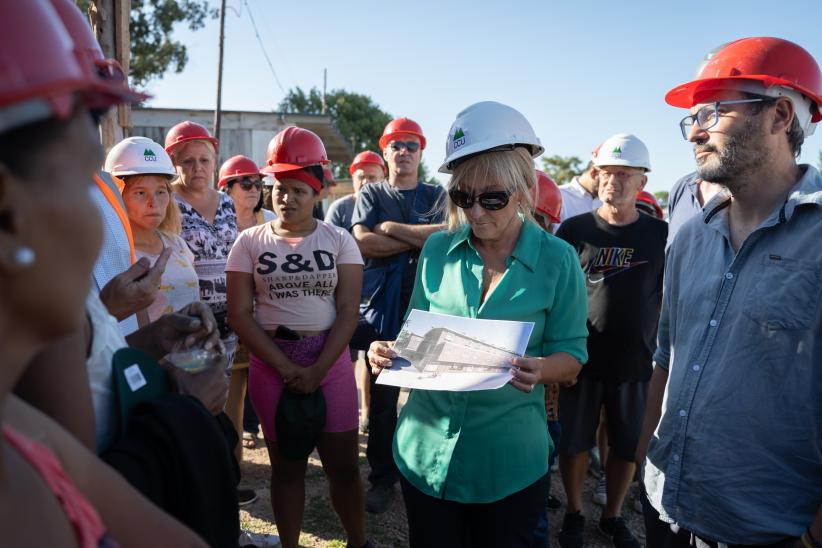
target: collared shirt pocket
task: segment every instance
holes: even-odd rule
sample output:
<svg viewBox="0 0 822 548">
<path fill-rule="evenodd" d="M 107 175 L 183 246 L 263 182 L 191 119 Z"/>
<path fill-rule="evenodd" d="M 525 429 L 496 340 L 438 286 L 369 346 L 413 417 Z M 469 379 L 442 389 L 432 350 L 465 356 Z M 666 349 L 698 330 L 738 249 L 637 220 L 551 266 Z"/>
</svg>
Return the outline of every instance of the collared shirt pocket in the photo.
<svg viewBox="0 0 822 548">
<path fill-rule="evenodd" d="M 744 313 L 763 328 L 769 331 L 778 330 L 805 330 L 811 327 L 817 315 L 817 309 L 822 289 L 822 267 L 815 262 L 787 257 L 775 254 L 767 254 L 761 259 L 756 274 L 757 278 L 747 295 L 745 302 Z"/>
</svg>

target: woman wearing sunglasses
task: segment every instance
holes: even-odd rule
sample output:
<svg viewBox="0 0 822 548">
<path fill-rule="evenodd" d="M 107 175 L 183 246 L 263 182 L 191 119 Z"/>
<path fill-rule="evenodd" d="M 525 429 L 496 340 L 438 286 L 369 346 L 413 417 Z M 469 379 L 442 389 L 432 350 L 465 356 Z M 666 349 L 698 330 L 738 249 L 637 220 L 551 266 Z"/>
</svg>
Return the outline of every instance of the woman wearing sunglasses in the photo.
<svg viewBox="0 0 822 548">
<path fill-rule="evenodd" d="M 536 183 L 533 159 L 544 151 L 527 120 L 518 111 L 495 102 L 481 102 L 462 110 L 453 124 L 446 143 L 446 158 L 440 172 L 453 174 L 447 186 L 449 199 L 446 208 L 448 231 L 430 236 L 421 253 L 410 308 L 466 317 L 534 322 L 526 357 L 513 360 L 512 381 L 498 390 L 463 392 L 413 390 L 399 418 L 392 452 L 399 470 L 409 524 L 411 547 L 481 546 L 532 547 L 534 531 L 548 495 L 548 456 L 551 443 L 545 427 L 544 383 L 573 381 L 587 358 L 586 343 L 587 296 L 583 277 L 574 249 L 539 228 L 532 218 L 533 202 L 529 189 Z M 395 358 L 391 342 L 373 342 L 367 355 L 375 373 Z"/>
</svg>

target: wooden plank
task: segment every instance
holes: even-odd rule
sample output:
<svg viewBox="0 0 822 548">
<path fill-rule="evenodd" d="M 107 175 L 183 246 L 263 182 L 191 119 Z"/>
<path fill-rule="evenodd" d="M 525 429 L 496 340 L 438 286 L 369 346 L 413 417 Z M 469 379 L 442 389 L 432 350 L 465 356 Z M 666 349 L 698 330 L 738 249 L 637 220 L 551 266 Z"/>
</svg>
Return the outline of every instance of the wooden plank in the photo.
<svg viewBox="0 0 822 548">
<path fill-rule="evenodd" d="M 131 0 L 115 0 L 114 11 L 115 27 L 114 31 L 115 51 L 115 58 L 120 64 L 127 78 L 129 73 L 130 61 L 130 22 Z M 118 121 L 121 128 L 131 128 L 133 125 L 131 105 L 118 105 Z"/>
</svg>

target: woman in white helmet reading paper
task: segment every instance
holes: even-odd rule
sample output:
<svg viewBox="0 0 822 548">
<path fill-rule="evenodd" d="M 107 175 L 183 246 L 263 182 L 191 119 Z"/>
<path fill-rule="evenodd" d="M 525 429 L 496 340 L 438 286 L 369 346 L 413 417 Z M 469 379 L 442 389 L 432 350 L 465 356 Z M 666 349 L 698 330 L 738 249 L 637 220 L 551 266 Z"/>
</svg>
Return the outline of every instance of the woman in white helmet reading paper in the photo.
<svg viewBox="0 0 822 548">
<path fill-rule="evenodd" d="M 548 495 L 548 454 L 551 444 L 546 428 L 543 384 L 573 380 L 586 360 L 586 290 L 576 254 L 571 247 L 539 228 L 533 219 L 530 189 L 535 183 L 534 159 L 544 150 L 527 120 L 516 109 L 494 102 L 480 102 L 463 110 L 451 127 L 446 144 L 446 159 L 439 171 L 449 174 L 447 210 L 448 230 L 431 236 L 422 250 L 409 308 L 472 318 L 526 321 L 535 323 L 525 357 L 513 360 L 513 379 L 500 389 L 466 392 L 413 390 L 399 418 L 393 448 L 407 511 L 411 547 L 491 546 L 532 547 L 535 527 Z M 373 342 L 367 355 L 374 371 L 390 366 L 394 354 L 391 342 Z"/>
</svg>

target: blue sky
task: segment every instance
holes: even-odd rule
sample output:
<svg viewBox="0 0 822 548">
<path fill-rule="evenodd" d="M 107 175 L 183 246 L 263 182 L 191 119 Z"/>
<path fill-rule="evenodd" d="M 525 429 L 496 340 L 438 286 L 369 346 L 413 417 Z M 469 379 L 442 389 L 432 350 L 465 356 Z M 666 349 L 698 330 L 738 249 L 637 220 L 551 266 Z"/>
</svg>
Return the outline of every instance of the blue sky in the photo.
<svg viewBox="0 0 822 548">
<path fill-rule="evenodd" d="M 607 137 L 618 132 L 632 132 L 648 144 L 653 169 L 647 189 L 667 190 L 679 176 L 693 170 L 693 157 L 676 124 L 687 112 L 664 104 L 665 91 L 692 78 L 704 54 L 720 44 L 745 36 L 777 36 L 797 42 L 822 62 L 820 0 L 679 2 L 660 1 L 558 1 L 388 2 L 275 2 L 271 0 L 247 0 L 283 88 L 322 86 L 324 68 L 328 68 L 328 86 L 369 95 L 383 109 L 395 116 L 408 116 L 421 124 L 429 142 L 423 159 L 434 172 L 444 159 L 445 137 L 458 111 L 479 100 L 496 100 L 517 108 L 528 118 L 549 154 L 576 155 L 587 159 L 592 149 Z M 228 0 L 224 78 L 223 109 L 273 111 L 284 95 L 272 77 L 250 23 L 248 9 L 242 0 Z M 164 107 L 215 108 L 218 24 L 216 19 L 197 32 L 179 28 L 175 36 L 188 46 L 190 60 L 183 74 L 167 74 L 147 87 L 154 96 L 149 105 Z M 822 129 L 806 141 L 800 160 L 815 165 L 822 142 Z"/>
</svg>

